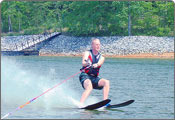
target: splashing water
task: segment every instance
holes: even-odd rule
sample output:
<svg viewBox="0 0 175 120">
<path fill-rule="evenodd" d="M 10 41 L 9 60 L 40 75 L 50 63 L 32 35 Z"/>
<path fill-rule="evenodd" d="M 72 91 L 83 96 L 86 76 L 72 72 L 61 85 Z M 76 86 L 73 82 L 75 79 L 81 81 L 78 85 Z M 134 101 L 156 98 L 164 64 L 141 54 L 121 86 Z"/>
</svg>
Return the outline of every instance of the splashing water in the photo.
<svg viewBox="0 0 175 120">
<path fill-rule="evenodd" d="M 54 85 L 58 83 L 54 83 L 54 79 L 57 79 L 57 82 L 63 81 L 55 77 L 56 72 L 54 71 L 56 70 L 51 68 L 48 74 L 49 75 L 43 75 L 41 72 L 40 74 L 32 72 L 34 70 L 30 69 L 25 69 L 22 67 L 26 64 L 22 64 L 13 59 L 14 60 L 8 59 L 10 58 L 3 57 L 2 60 L 2 67 L 1 65 L 2 73 L 1 77 L 2 83 L 2 89 L 1 93 L 2 95 L 1 102 L 3 106 L 13 106 L 14 108 L 26 102 L 32 98 L 37 96 L 45 91 L 49 88 L 54 86 Z M 36 101 L 38 102 L 34 102 L 31 106 L 39 107 L 43 107 L 47 109 L 49 109 L 55 107 L 65 108 L 69 107 L 73 107 L 78 106 L 71 100 L 77 101 L 79 101 L 74 98 L 80 98 L 80 96 L 73 90 L 68 86 L 64 84 L 50 91 L 41 98 Z"/>
</svg>

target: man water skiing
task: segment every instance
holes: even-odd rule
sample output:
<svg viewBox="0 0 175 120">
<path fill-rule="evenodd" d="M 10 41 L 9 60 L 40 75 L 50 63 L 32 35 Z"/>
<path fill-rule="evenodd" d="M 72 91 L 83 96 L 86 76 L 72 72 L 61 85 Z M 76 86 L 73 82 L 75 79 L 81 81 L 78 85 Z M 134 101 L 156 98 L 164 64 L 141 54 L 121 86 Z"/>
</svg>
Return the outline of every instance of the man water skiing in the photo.
<svg viewBox="0 0 175 120">
<path fill-rule="evenodd" d="M 90 65 L 92 66 L 88 68 L 83 71 L 82 72 L 79 77 L 81 83 L 83 88 L 85 89 L 80 100 L 80 101 L 83 105 L 84 102 L 90 94 L 93 88 L 94 89 L 99 89 L 99 90 L 103 89 L 103 98 L 105 101 L 108 97 L 109 90 L 110 86 L 110 84 L 109 80 L 108 80 L 98 77 L 100 68 L 104 62 L 105 58 L 99 53 L 100 49 L 100 40 L 96 38 L 94 39 L 92 39 L 92 44 L 91 42 L 92 49 L 84 52 L 82 59 L 82 62 L 83 68 L 88 67 L 86 66 Z"/>
</svg>

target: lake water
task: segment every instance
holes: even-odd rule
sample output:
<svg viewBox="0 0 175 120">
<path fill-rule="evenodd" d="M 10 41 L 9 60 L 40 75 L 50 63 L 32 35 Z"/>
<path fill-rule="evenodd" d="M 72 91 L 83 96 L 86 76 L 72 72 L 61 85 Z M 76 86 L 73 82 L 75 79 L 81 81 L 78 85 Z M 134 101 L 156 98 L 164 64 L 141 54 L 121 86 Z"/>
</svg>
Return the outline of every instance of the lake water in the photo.
<svg viewBox="0 0 175 120">
<path fill-rule="evenodd" d="M 160 118 L 163 119 L 174 119 L 174 60 L 160 59 L 128 59 L 110 58 L 106 58 L 106 60 L 100 71 L 100 77 L 110 80 L 110 89 L 109 98 L 112 100 L 110 104 L 117 104 L 132 99 L 136 101 L 128 106 L 110 110 L 104 109 L 89 111 L 90 110 L 77 109 L 77 104 L 80 99 L 83 89 L 79 81 L 79 75 L 77 75 L 57 87 L 34 101 L 23 108 L 15 112 L 8 117 L 8 119 L 58 119 L 156 119 Z M 70 76 L 78 72 L 81 67 L 81 57 L 39 57 L 37 56 L 9 57 L 2 56 L 1 61 L 1 117 L 27 102 L 33 98 L 43 93 L 43 92 L 64 80 Z M 93 90 L 91 94 L 85 102 L 86 105 L 100 101 L 103 99 L 102 90 Z"/>
</svg>

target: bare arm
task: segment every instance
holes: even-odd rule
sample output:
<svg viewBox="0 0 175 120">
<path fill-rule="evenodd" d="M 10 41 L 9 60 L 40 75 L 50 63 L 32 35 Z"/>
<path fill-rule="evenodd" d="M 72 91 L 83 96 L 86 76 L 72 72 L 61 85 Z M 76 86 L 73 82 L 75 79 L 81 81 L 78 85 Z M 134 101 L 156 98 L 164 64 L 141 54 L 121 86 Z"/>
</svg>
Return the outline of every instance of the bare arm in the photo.
<svg viewBox="0 0 175 120">
<path fill-rule="evenodd" d="M 104 63 L 105 59 L 105 57 L 101 56 L 101 57 L 97 64 L 99 65 L 97 66 L 100 66 Z"/>
<path fill-rule="evenodd" d="M 87 60 L 88 60 L 89 52 L 87 51 L 86 50 L 83 54 L 82 60 L 82 64 L 84 67 L 88 65 Z"/>
</svg>

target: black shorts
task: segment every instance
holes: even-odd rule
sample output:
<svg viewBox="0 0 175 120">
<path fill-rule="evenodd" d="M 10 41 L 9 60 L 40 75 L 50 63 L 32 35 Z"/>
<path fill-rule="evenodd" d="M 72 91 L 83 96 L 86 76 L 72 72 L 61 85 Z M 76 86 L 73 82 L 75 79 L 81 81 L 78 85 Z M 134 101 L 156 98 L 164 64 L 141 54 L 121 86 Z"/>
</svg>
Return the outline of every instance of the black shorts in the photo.
<svg viewBox="0 0 175 120">
<path fill-rule="evenodd" d="M 79 77 L 79 79 L 81 83 L 83 88 L 84 88 L 84 82 L 86 79 L 90 79 L 92 83 L 93 89 L 99 89 L 100 90 L 104 88 L 99 86 L 98 87 L 98 83 L 101 78 L 100 79 L 97 75 L 97 77 L 86 74 L 88 73 L 82 72 Z"/>
</svg>

